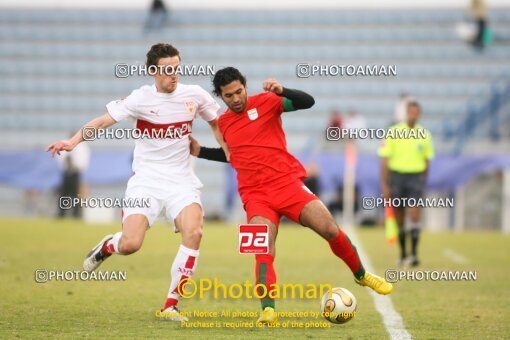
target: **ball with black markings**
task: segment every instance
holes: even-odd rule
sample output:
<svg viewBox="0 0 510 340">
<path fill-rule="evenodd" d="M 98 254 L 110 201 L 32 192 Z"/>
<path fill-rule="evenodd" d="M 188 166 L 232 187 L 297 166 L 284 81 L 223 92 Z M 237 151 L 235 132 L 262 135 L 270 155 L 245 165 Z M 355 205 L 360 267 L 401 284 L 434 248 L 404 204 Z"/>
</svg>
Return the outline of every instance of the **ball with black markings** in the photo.
<svg viewBox="0 0 510 340">
<path fill-rule="evenodd" d="M 336 287 L 324 294 L 321 300 L 321 308 L 322 316 L 332 323 L 341 324 L 351 320 L 356 315 L 357 305 L 357 301 L 354 295 L 346 289 L 341 287 Z"/>
</svg>

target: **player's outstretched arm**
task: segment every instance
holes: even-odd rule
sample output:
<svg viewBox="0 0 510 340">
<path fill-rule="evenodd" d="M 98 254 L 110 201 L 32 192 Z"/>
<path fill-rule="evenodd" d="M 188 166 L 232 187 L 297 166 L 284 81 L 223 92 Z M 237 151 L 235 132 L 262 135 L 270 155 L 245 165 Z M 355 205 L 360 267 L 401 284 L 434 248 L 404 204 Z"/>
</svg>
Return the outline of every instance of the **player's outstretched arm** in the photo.
<svg viewBox="0 0 510 340">
<path fill-rule="evenodd" d="M 197 140 L 190 136 L 189 135 L 190 141 L 190 154 L 199 158 L 216 161 L 228 163 L 227 156 L 222 148 L 209 148 L 200 146 Z"/>
<path fill-rule="evenodd" d="M 283 104 L 284 108 L 284 112 L 287 112 L 311 108 L 315 103 L 314 98 L 309 94 L 303 91 L 299 90 L 286 88 L 281 85 L 277 80 L 273 79 L 267 79 L 263 84 L 263 89 L 274 93 L 280 96 L 284 97 Z"/>
<path fill-rule="evenodd" d="M 223 150 L 227 160 L 228 161 L 230 157 L 230 154 L 228 146 L 224 140 L 218 125 L 218 119 L 214 119 L 214 120 L 208 122 L 212 130 L 216 140 Z"/>
<path fill-rule="evenodd" d="M 72 137 L 68 140 L 61 140 L 49 145 L 46 151 L 51 151 L 52 158 L 56 152 L 59 156 L 61 151 L 72 151 L 78 144 L 84 140 L 83 135 L 85 129 L 95 129 L 95 131 L 106 128 L 116 123 L 116 122 L 107 112 L 105 114 L 92 120 L 87 123 Z"/>
</svg>

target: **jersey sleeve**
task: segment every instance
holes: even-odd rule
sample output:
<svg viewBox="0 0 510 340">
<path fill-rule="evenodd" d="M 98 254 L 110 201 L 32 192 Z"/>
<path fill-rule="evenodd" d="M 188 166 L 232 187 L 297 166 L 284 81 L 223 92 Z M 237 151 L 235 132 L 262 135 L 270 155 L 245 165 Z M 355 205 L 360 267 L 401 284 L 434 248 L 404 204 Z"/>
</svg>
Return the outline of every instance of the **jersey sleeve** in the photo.
<svg viewBox="0 0 510 340">
<path fill-rule="evenodd" d="M 199 94 L 199 100 L 197 110 L 198 115 L 203 119 L 208 122 L 213 120 L 217 118 L 217 113 L 221 107 L 219 105 L 209 93 L 201 88 L 200 87 Z"/>
<path fill-rule="evenodd" d="M 127 97 L 123 99 L 117 100 L 112 101 L 106 105 L 107 110 L 110 115 L 114 120 L 118 122 L 125 119 L 130 118 L 135 119 L 137 115 L 137 104 L 138 90 L 135 90 Z"/>
<path fill-rule="evenodd" d="M 280 115 L 285 111 L 284 104 L 285 97 L 283 97 L 279 96 L 272 92 L 266 92 L 267 94 L 267 100 L 270 101 L 271 105 L 271 112 L 277 115 Z"/>
<path fill-rule="evenodd" d="M 391 138 L 386 138 L 381 146 L 378 150 L 378 156 L 383 158 L 387 158 L 391 157 L 392 153 L 393 145 L 393 139 Z"/>
<path fill-rule="evenodd" d="M 293 100 L 287 99 L 289 98 L 284 97 L 282 101 L 283 109 L 284 112 L 289 112 L 296 111 L 296 110 L 292 101 Z"/>
<path fill-rule="evenodd" d="M 427 136 L 425 142 L 425 158 L 428 160 L 433 159 L 435 155 L 434 147 L 433 146 L 432 137 L 430 131 L 427 131 Z"/>
</svg>

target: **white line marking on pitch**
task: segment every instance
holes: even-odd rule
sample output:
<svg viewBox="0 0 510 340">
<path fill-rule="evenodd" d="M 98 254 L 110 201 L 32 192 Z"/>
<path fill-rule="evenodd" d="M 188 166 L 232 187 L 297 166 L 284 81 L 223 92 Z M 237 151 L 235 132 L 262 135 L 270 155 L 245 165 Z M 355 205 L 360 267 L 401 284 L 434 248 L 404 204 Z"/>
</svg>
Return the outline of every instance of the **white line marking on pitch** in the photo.
<svg viewBox="0 0 510 340">
<path fill-rule="evenodd" d="M 469 262 L 469 261 L 467 258 L 460 254 L 449 248 L 445 248 L 443 251 L 443 255 L 448 258 L 452 260 L 454 262 L 461 264 L 465 264 Z"/>
<path fill-rule="evenodd" d="M 368 288 L 369 291 L 373 298 L 376 309 L 383 318 L 383 322 L 391 339 L 412 339 L 411 334 L 405 329 L 402 316 L 397 312 L 393 306 L 390 296 L 381 295 Z M 364 251 L 357 237 L 354 229 L 350 228 L 343 231 L 347 231 L 349 236 L 356 248 L 366 270 L 372 273 L 375 273 L 368 257 Z"/>
</svg>

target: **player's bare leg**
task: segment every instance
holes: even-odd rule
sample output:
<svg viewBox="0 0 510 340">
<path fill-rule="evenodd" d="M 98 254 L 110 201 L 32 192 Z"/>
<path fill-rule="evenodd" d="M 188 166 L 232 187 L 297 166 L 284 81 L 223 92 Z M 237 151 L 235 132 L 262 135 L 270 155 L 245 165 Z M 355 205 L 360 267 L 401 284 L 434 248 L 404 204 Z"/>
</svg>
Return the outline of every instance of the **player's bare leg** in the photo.
<svg viewBox="0 0 510 340">
<path fill-rule="evenodd" d="M 256 284 L 262 284 L 266 286 L 266 291 L 269 293 L 272 284 L 276 284 L 276 274 L 274 268 L 274 260 L 276 252 L 276 248 L 275 246 L 278 229 L 274 223 L 268 219 L 262 216 L 254 216 L 250 219 L 249 224 L 267 224 L 269 227 L 269 254 L 256 254 L 256 266 L 255 270 L 256 278 Z M 276 323 L 278 319 L 275 309 L 275 301 L 268 296 L 261 299 L 262 313 L 257 321 L 258 323 L 269 324 Z M 259 289 L 259 296 L 263 293 Z"/>
<path fill-rule="evenodd" d="M 202 236 L 203 217 L 203 213 L 202 208 L 198 203 L 193 203 L 182 210 L 179 214 L 175 220 L 175 224 L 177 228 L 180 232 L 182 236 L 182 244 L 186 247 L 196 250 L 199 249 Z"/>
<path fill-rule="evenodd" d="M 166 320 L 177 321 L 189 321 L 186 317 L 181 315 L 177 307 L 177 304 L 187 281 L 193 274 L 196 268 L 199 254 L 199 249 L 202 236 L 203 214 L 202 207 L 197 203 L 192 203 L 184 208 L 175 219 L 175 225 L 182 235 L 182 243 L 178 251 L 171 268 L 171 282 L 165 305 L 162 309 L 161 318 Z"/>
<path fill-rule="evenodd" d="M 267 224 L 269 227 L 269 254 L 274 258 L 276 253 L 276 249 L 275 245 L 278 232 L 278 229 L 274 223 L 268 219 L 264 217 L 260 216 L 253 216 L 248 223 L 251 224 Z"/>
<path fill-rule="evenodd" d="M 111 255 L 114 254 L 129 255 L 139 250 L 143 242 L 145 234 L 148 228 L 149 224 L 146 216 L 142 214 L 134 214 L 126 217 L 122 225 L 122 232 L 119 232 L 113 235 L 107 235 L 88 253 L 83 265 L 84 270 L 90 272 L 98 268 L 102 262 Z"/>
<path fill-rule="evenodd" d="M 118 253 L 124 255 L 128 255 L 134 253 L 140 249 L 143 243 L 144 238 L 145 234 L 149 227 L 149 223 L 147 217 L 141 214 L 134 214 L 127 217 L 124 221 L 121 235 L 118 244 Z"/>
<path fill-rule="evenodd" d="M 355 282 L 361 285 L 369 287 L 381 294 L 389 294 L 392 290 L 392 285 L 380 277 L 367 272 L 364 269 L 355 247 L 351 242 L 347 235 L 342 231 L 336 223 L 330 212 L 320 200 L 313 200 L 306 204 L 300 215 L 300 223 L 304 226 L 308 227 L 313 230 L 322 237 L 327 240 L 334 254 L 340 258 L 348 265 L 355 277 Z"/>
</svg>

